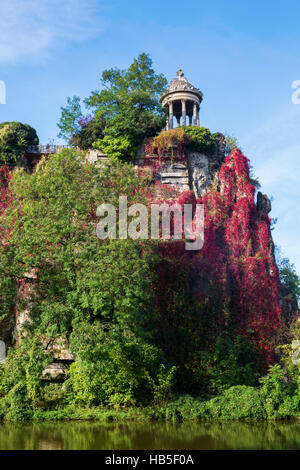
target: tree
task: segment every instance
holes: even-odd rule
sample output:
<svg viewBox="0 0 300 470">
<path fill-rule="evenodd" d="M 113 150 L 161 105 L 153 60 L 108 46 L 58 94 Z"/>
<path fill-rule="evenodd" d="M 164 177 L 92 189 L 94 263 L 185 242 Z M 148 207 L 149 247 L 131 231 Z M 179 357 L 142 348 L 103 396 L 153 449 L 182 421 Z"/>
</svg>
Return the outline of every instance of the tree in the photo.
<svg viewBox="0 0 300 470">
<path fill-rule="evenodd" d="M 30 146 L 38 145 L 39 141 L 37 134 L 35 129 L 28 124 L 24 124 L 19 122 L 4 122 L 0 124 L 0 164 L 6 163 L 10 166 L 14 165 L 19 158 L 26 152 L 26 148 Z"/>
<path fill-rule="evenodd" d="M 229 156 L 230 152 L 236 149 L 240 148 L 239 143 L 236 137 L 232 135 L 225 135 L 225 139 L 226 145 L 225 150 L 225 154 Z"/>
<path fill-rule="evenodd" d="M 133 62 L 128 69 L 122 70 L 115 68 L 103 71 L 101 78 L 102 90 L 93 92 L 89 97 L 84 100 L 85 105 L 91 110 L 96 122 L 105 123 L 104 134 L 96 137 L 95 141 L 105 136 L 118 137 L 123 137 L 132 143 L 129 151 L 124 151 L 128 157 L 134 152 L 137 145 L 146 137 L 154 135 L 163 128 L 165 121 L 164 113 L 159 101 L 159 96 L 168 82 L 162 74 L 155 74 L 152 65 L 152 61 L 148 54 L 142 53 Z M 79 97 L 68 98 L 66 107 L 62 109 L 62 115 L 58 125 L 60 129 L 59 136 L 65 138 L 80 135 L 80 122 L 82 115 Z"/>
<path fill-rule="evenodd" d="M 296 272 L 295 265 L 287 258 L 282 257 L 279 246 L 276 246 L 275 249 L 276 260 L 279 272 L 280 280 L 284 296 L 290 296 L 292 301 L 291 303 L 293 312 L 298 311 L 298 303 L 300 299 L 300 278 Z"/>
<path fill-rule="evenodd" d="M 62 112 L 58 126 L 60 130 L 58 137 L 64 138 L 66 140 L 71 144 L 78 147 L 83 150 L 91 149 L 93 144 L 97 139 L 103 138 L 104 134 L 103 132 L 105 124 L 104 119 L 100 117 L 96 119 L 91 115 L 84 116 L 82 113 L 80 99 L 78 96 L 73 96 L 73 98 L 67 97 L 67 107 L 61 107 Z"/>
<path fill-rule="evenodd" d="M 115 134 L 119 135 L 126 134 L 132 137 L 137 143 L 145 137 L 154 135 L 164 126 L 164 117 L 162 109 L 159 102 L 159 96 L 168 82 L 162 74 L 157 75 L 152 68 L 152 61 L 148 54 L 143 53 L 133 62 L 127 70 L 113 69 L 107 70 L 102 73 L 101 82 L 104 88 L 101 92 L 97 91 L 92 93 L 90 97 L 85 100 L 86 105 L 95 110 L 96 116 L 102 116 L 106 122 L 106 132 L 110 134 Z"/>
<path fill-rule="evenodd" d="M 73 96 L 73 98 L 67 97 L 67 103 L 66 107 L 61 107 L 61 116 L 59 121 L 58 126 L 60 130 L 58 136 L 62 138 L 67 140 L 71 139 L 74 135 L 80 131 L 80 126 L 79 122 L 83 117 L 81 109 L 80 98 L 79 96 Z"/>
<path fill-rule="evenodd" d="M 96 119 L 89 115 L 79 120 L 80 129 L 74 133 L 69 142 L 83 150 L 87 150 L 92 148 L 94 143 L 99 139 L 102 139 L 104 136 L 104 131 L 105 123 L 104 119 L 100 117 L 100 118 Z"/>
</svg>

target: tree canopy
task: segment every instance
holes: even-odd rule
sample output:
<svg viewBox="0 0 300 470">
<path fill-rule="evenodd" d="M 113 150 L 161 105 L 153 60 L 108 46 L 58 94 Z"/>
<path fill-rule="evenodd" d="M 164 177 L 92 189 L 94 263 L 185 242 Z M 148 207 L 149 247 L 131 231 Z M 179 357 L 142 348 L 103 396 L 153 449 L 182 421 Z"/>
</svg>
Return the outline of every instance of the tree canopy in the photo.
<svg viewBox="0 0 300 470">
<path fill-rule="evenodd" d="M 141 53 L 127 69 L 112 68 L 103 72 L 101 78 L 102 90 L 93 92 L 84 101 L 85 106 L 90 110 L 95 121 L 103 124 L 103 135 L 97 136 L 97 146 L 101 148 L 101 138 L 106 137 L 105 146 L 109 140 L 109 147 L 115 147 L 114 139 L 125 138 L 131 145 L 129 152 L 125 144 L 124 154 L 129 154 L 144 137 L 153 136 L 163 128 L 165 120 L 163 111 L 158 98 L 168 81 L 162 74 L 156 74 L 152 67 L 152 61 L 148 54 Z M 60 129 L 60 136 L 66 138 L 79 135 L 82 127 L 81 123 L 83 116 L 79 97 L 75 96 L 72 99 L 68 97 L 67 106 L 62 111 L 61 119 L 58 125 Z"/>
</svg>

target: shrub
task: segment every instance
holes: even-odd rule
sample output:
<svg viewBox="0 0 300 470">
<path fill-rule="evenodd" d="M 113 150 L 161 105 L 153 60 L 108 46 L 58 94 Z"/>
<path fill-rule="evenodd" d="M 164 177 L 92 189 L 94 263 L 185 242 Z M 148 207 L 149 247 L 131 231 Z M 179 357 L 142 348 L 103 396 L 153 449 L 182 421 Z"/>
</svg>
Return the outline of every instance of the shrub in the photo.
<svg viewBox="0 0 300 470">
<path fill-rule="evenodd" d="M 25 153 L 27 146 L 38 145 L 39 141 L 36 131 L 31 126 L 27 124 L 23 124 L 19 122 L 4 122 L 0 124 L 0 163 L 5 163 L 9 165 L 14 165 L 19 158 Z"/>
<path fill-rule="evenodd" d="M 175 128 L 177 129 L 164 130 L 160 132 L 158 136 L 154 137 L 153 141 L 152 150 L 160 156 L 169 152 L 173 152 L 174 148 L 176 148 L 178 153 L 182 153 L 187 146 L 190 142 L 190 140 L 183 128 Z"/>
<path fill-rule="evenodd" d="M 190 150 L 202 153 L 206 155 L 210 155 L 214 153 L 216 149 L 216 141 L 214 135 L 210 131 L 210 130 L 204 127 L 192 126 L 184 126 L 183 128 L 185 132 L 190 139 L 189 148 Z"/>
<path fill-rule="evenodd" d="M 159 400 L 167 397 L 172 385 L 173 369 L 168 369 L 162 365 L 160 354 L 156 347 L 137 337 L 131 331 L 123 331 L 117 327 L 104 326 L 97 321 L 93 324 L 80 324 L 74 331 L 71 337 L 72 350 L 77 353 L 77 359 L 70 367 L 70 379 L 74 392 L 74 401 L 89 404 L 107 404 L 115 407 L 131 405 L 144 405 L 149 403 L 155 398 Z"/>
<path fill-rule="evenodd" d="M 260 379 L 261 385 L 261 395 L 265 403 L 265 407 L 268 418 L 279 418 L 293 416 L 300 416 L 300 390 L 295 380 L 291 381 L 284 380 L 284 370 L 277 364 L 270 367 L 267 376 Z"/>
<path fill-rule="evenodd" d="M 130 137 L 125 135 L 123 136 L 114 136 L 108 135 L 101 139 L 94 142 L 93 147 L 102 150 L 106 155 L 112 159 L 123 160 L 127 158 L 134 157 L 136 151 L 136 147 Z"/>
<path fill-rule="evenodd" d="M 214 398 L 206 403 L 206 413 L 208 417 L 226 419 L 266 419 L 266 411 L 264 405 L 264 403 L 258 388 L 250 387 L 243 385 L 237 385 L 223 392 L 223 394 Z"/>
</svg>

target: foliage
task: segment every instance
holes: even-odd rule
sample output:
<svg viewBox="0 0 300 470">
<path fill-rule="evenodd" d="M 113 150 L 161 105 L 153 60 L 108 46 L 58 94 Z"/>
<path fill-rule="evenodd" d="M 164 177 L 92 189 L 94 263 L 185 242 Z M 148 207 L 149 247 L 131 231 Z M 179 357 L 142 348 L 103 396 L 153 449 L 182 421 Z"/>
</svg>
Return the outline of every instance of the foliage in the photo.
<svg viewBox="0 0 300 470">
<path fill-rule="evenodd" d="M 177 382 L 180 386 L 180 392 L 194 394 L 212 391 L 217 392 L 230 385 L 254 384 L 258 376 L 265 372 L 268 364 L 274 361 L 273 337 L 282 323 L 280 301 L 280 286 L 277 268 L 273 259 L 269 216 L 265 212 L 257 210 L 254 198 L 255 189 L 250 182 L 248 159 L 237 149 L 227 157 L 219 173 L 220 189 L 207 192 L 198 202 L 204 203 L 206 215 L 204 225 L 204 247 L 199 251 L 186 252 L 183 242 L 161 243 L 158 248 L 161 258 L 157 271 L 158 275 L 153 288 L 156 295 L 155 306 L 158 312 L 156 324 L 158 332 L 157 337 L 160 346 L 165 352 L 167 360 L 179 366 L 177 370 Z M 164 188 L 159 187 L 161 198 L 171 204 L 189 195 L 165 195 Z M 190 196 L 189 203 L 195 205 L 196 201 Z M 225 337 L 220 334 L 226 332 Z"/>
<path fill-rule="evenodd" d="M 104 153 L 113 160 L 125 160 L 131 157 L 134 157 L 136 150 L 136 146 L 130 137 L 126 135 L 122 136 L 117 136 L 107 135 L 103 138 L 95 141 L 93 147 L 100 149 Z"/>
<path fill-rule="evenodd" d="M 132 156 L 137 146 L 143 139 L 154 135 L 163 128 L 165 121 L 164 114 L 159 101 L 159 96 L 167 82 L 164 76 L 155 74 L 150 56 L 144 53 L 139 55 L 127 69 L 121 70 L 116 68 L 103 71 L 101 78 L 102 90 L 93 92 L 84 102 L 87 107 L 91 109 L 92 113 L 87 122 L 87 118 L 83 116 L 81 109 L 80 98 L 76 96 L 67 99 L 67 106 L 61 108 L 62 113 L 58 126 L 60 130 L 59 136 L 68 140 L 83 149 L 91 148 L 93 143 L 97 141 L 97 148 L 106 148 L 110 155 L 122 158 Z"/>
<path fill-rule="evenodd" d="M 58 136 L 59 137 L 64 139 L 69 140 L 76 134 L 80 131 L 80 121 L 82 118 L 82 114 L 80 100 L 80 96 L 73 96 L 73 98 L 67 97 L 67 103 L 66 107 L 61 107 L 61 115 L 59 123 L 57 124 L 60 130 Z"/>
<path fill-rule="evenodd" d="M 174 188 L 167 188 L 142 175 L 144 168 L 136 174 L 132 165 L 122 163 L 114 159 L 100 169 L 88 163 L 79 151 L 66 150 L 41 161 L 32 175 L 20 170 L 15 171 L 8 187 L 10 203 L 4 206 L 0 219 L 3 237 L 0 246 L 0 266 L 5 267 L 5 276 L 21 300 L 20 311 L 30 307 L 30 319 L 25 326 L 26 336 L 20 341 L 27 349 L 24 361 L 13 359 L 1 379 L 2 406 L 22 414 L 53 406 L 56 399 L 40 394 L 40 364 L 49 359 L 44 353 L 42 337 L 50 343 L 59 337 L 70 338 L 72 348 L 76 355 L 61 403 L 77 406 L 83 404 L 116 407 L 162 404 L 176 393 L 196 396 L 222 393 L 221 397 L 210 405 L 202 400 L 199 406 L 199 416 L 218 417 L 274 416 L 278 400 L 278 416 L 291 416 L 297 412 L 298 400 L 293 377 L 278 399 L 269 399 L 276 404 L 262 410 L 259 396 L 266 402 L 271 392 L 263 385 L 263 396 L 252 387 L 273 361 L 273 337 L 282 322 L 279 299 L 280 285 L 271 245 L 270 220 L 264 211 L 257 211 L 247 158 L 238 149 L 228 156 L 220 169 L 220 190 L 211 189 L 200 201 L 205 205 L 206 214 L 204 230 L 205 242 L 202 250 L 186 251 L 184 241 L 100 240 L 96 237 L 96 208 L 105 201 L 118 207 L 120 195 L 127 195 L 129 206 L 134 203 L 164 202 L 195 205 L 197 201 L 191 191 L 180 193 Z M 7 286 L 0 283 L 0 298 L 6 298 L 7 311 L 13 313 L 14 296 L 7 297 Z M 241 395 L 237 410 L 232 404 Z M 10 396 L 16 405 L 6 404 Z M 253 404 L 254 410 L 250 411 L 248 401 Z"/>
<path fill-rule="evenodd" d="M 183 128 L 188 137 L 190 138 L 189 147 L 190 150 L 202 153 L 206 155 L 211 155 L 215 152 L 216 148 L 216 142 L 214 134 L 211 134 L 210 130 L 204 127 L 192 126 L 184 126 Z"/>
<path fill-rule="evenodd" d="M 30 125 L 17 122 L 4 122 L 0 124 L 0 164 L 6 164 L 10 166 L 15 165 L 16 161 L 24 154 L 28 146 L 38 145 L 39 141 L 36 131 Z"/>
<path fill-rule="evenodd" d="M 187 146 L 190 141 L 189 137 L 185 132 L 183 128 L 175 128 L 177 129 L 163 130 L 161 131 L 158 136 L 154 137 L 151 143 L 152 145 L 151 152 L 158 154 L 160 161 L 163 157 L 166 158 L 169 154 L 173 160 L 174 156 L 174 153 L 177 160 L 184 159 L 185 157 L 184 153 Z"/>
<path fill-rule="evenodd" d="M 281 357 L 280 358 L 289 377 L 296 381 L 298 384 L 299 389 L 300 387 L 300 360 L 299 362 L 300 354 L 300 318 L 298 313 L 296 318 L 290 325 L 288 332 L 288 340 L 284 341 L 278 348 L 280 352 Z"/>
<path fill-rule="evenodd" d="M 84 157 L 73 151 L 66 150 L 48 160 L 42 160 L 34 173 L 30 175 L 21 170 L 15 172 L 10 186 L 14 197 L 13 206 L 3 220 L 7 226 L 14 220 L 13 228 L 6 247 L 2 247 L 1 255 L 4 259 L 13 252 L 14 260 L 11 270 L 11 275 L 19 280 L 25 291 L 27 282 L 24 278 L 24 272 L 39 272 L 35 282 L 34 305 L 32 315 L 48 334 L 65 334 L 69 331 L 74 314 L 111 316 L 115 317 L 129 315 L 132 319 L 143 311 L 142 302 L 147 306 L 147 277 L 143 271 L 147 269 L 147 251 L 136 241 L 104 240 L 100 242 L 96 235 L 96 209 L 101 202 L 109 202 L 117 207 L 119 203 L 119 194 L 128 195 L 128 203 L 143 200 L 142 190 L 145 185 L 144 178 L 137 178 L 131 166 L 109 165 L 100 171 L 94 166 L 84 162 Z M 126 278 L 132 281 L 125 285 L 119 281 Z M 140 254 L 143 248 L 146 257 L 141 258 Z M 128 265 L 128 256 L 132 261 Z"/>
<path fill-rule="evenodd" d="M 78 147 L 83 150 L 91 149 L 95 140 L 103 138 L 104 134 L 105 120 L 100 117 L 96 119 L 91 114 L 84 116 L 82 113 L 80 96 L 73 96 L 73 98 L 68 97 L 66 107 L 61 107 L 61 116 L 58 125 L 60 131 L 58 136 L 68 141 L 72 145 Z"/>
<path fill-rule="evenodd" d="M 86 391 L 81 383 L 82 377 L 95 372 L 93 378 L 89 375 L 89 387 L 93 388 L 93 381 L 99 383 L 97 364 L 97 354 L 107 354 L 107 367 L 103 377 L 104 396 L 96 395 L 95 400 L 118 404 L 148 401 L 164 394 L 169 387 L 170 377 L 169 367 L 163 371 L 157 350 L 153 343 L 147 313 L 150 309 L 152 296 L 150 287 L 153 253 L 138 240 L 99 240 L 96 235 L 96 207 L 103 202 L 109 202 L 117 207 L 120 193 L 128 196 L 128 203 L 146 201 L 143 191 L 149 186 L 146 179 L 136 176 L 131 165 L 110 164 L 99 171 L 95 166 L 84 162 L 84 157 L 77 152 L 67 150 L 41 161 L 33 174 L 28 174 L 21 170 L 14 172 L 10 188 L 13 195 L 13 202 L 8 212 L 3 213 L 1 223 L 10 227 L 9 235 L 0 248 L 1 263 L 7 267 L 6 276 L 19 286 L 22 303 L 18 308 L 25 309 L 30 305 L 31 313 L 30 322 L 25 323 L 26 339 L 21 339 L 21 345 L 34 347 L 35 335 L 45 337 L 49 343 L 59 336 L 68 337 L 72 332 L 72 338 L 81 338 L 82 328 L 91 322 L 90 332 L 99 331 L 99 346 L 103 347 L 100 336 L 102 324 L 113 326 L 112 331 L 124 332 L 110 338 L 113 347 L 105 352 L 95 349 L 90 368 L 85 368 L 85 363 L 78 351 L 78 358 L 71 370 L 72 383 L 79 399 L 84 395 L 89 402 L 94 392 Z M 40 382 L 40 367 L 43 363 L 36 354 L 24 355 L 24 361 L 11 360 L 11 368 L 5 368 L 7 398 L 16 385 L 26 392 L 27 403 L 37 403 L 37 392 Z M 8 381 L 11 369 L 17 383 Z M 24 273 L 36 273 L 28 280 Z M 128 375 L 132 367 L 132 376 Z"/>
<path fill-rule="evenodd" d="M 4 396 L 0 400 L 0 415 L 6 419 L 12 421 L 18 421 L 29 418 L 33 408 L 37 406 L 42 394 L 42 372 L 46 365 L 51 362 L 51 358 L 43 350 L 42 343 L 42 339 L 38 332 L 34 332 L 32 335 L 24 337 L 20 343 L 10 350 L 2 370 L 0 377 L 0 395 Z"/>
<path fill-rule="evenodd" d="M 172 370 L 168 371 L 160 362 L 161 358 L 156 347 L 135 336 L 131 331 L 123 331 L 116 326 L 104 325 L 96 322 L 93 324 L 81 323 L 79 327 L 75 329 L 71 337 L 73 349 L 77 355 L 77 359 L 70 367 L 70 379 L 75 393 L 74 397 L 75 401 L 90 404 L 108 404 L 117 407 L 125 405 L 147 404 L 163 391 L 167 393 L 172 386 Z"/>
<path fill-rule="evenodd" d="M 97 141 L 98 139 L 102 139 L 104 135 L 104 130 L 105 124 L 104 120 L 100 118 L 96 119 L 92 118 L 89 120 L 83 118 L 79 121 L 80 129 L 75 132 L 71 138 L 69 142 L 73 145 L 78 147 L 83 150 L 87 150 L 93 148 L 93 143 Z"/>
<path fill-rule="evenodd" d="M 225 135 L 225 145 L 226 143 L 225 150 L 225 154 L 228 155 L 233 151 L 240 148 L 239 142 L 238 142 L 237 138 L 231 135 Z"/>
<path fill-rule="evenodd" d="M 300 389 L 296 381 L 288 382 L 284 382 L 284 370 L 277 364 L 270 368 L 267 376 L 260 379 L 262 385 L 261 390 L 261 394 L 265 402 L 266 413 L 269 418 L 275 418 L 295 416 L 300 416 Z"/>
<path fill-rule="evenodd" d="M 250 386 L 256 385 L 259 374 L 256 364 L 258 357 L 257 351 L 254 346 L 242 336 L 238 335 L 233 339 L 226 332 L 222 332 L 217 339 L 210 373 L 211 377 L 210 384 L 210 391 L 220 393 L 234 385 L 244 384 Z"/>
<path fill-rule="evenodd" d="M 296 272 L 295 266 L 291 263 L 289 259 L 281 257 L 278 252 L 276 257 L 279 273 L 280 280 L 284 295 L 290 295 L 292 302 L 292 310 L 294 311 L 298 310 L 298 302 L 300 299 L 300 279 Z"/>
<path fill-rule="evenodd" d="M 8 273 L 10 272 L 13 256 L 12 252 L 3 258 L 0 267 L 0 323 L 1 339 L 10 342 L 11 338 L 10 332 L 14 323 L 14 313 L 13 311 L 14 307 L 13 303 L 16 295 L 16 288 L 15 281 Z M 11 173 L 5 164 L 0 170 L 0 217 L 3 216 L 6 210 L 11 207 L 12 201 L 12 196 L 8 186 L 11 178 Z M 10 231 L 10 227 L 2 223 L 0 226 L 0 242 L 4 251 L 6 250 L 6 237 L 9 236 Z"/>
<path fill-rule="evenodd" d="M 300 393 L 294 382 L 290 383 L 284 383 L 283 378 L 283 371 L 278 365 L 270 368 L 269 374 L 261 379 L 262 387 L 254 387 L 243 385 L 238 385 L 227 388 L 223 393 L 213 398 L 207 399 L 195 398 L 188 395 L 183 395 L 172 401 L 159 407 L 153 411 L 152 416 L 158 418 L 170 420 L 192 419 L 207 420 L 211 419 L 228 420 L 245 420 L 282 419 L 300 417 Z"/>
<path fill-rule="evenodd" d="M 95 112 L 95 116 L 103 118 L 106 123 L 105 133 L 109 135 L 127 135 L 137 144 L 145 137 L 153 136 L 164 126 L 164 116 L 158 99 L 167 82 L 163 74 L 157 75 L 152 68 L 152 61 L 148 54 L 142 53 L 133 62 L 128 69 L 121 70 L 116 68 L 107 70 L 102 73 L 101 82 L 103 88 L 100 92 L 95 90 L 85 101 L 85 104 Z"/>
</svg>

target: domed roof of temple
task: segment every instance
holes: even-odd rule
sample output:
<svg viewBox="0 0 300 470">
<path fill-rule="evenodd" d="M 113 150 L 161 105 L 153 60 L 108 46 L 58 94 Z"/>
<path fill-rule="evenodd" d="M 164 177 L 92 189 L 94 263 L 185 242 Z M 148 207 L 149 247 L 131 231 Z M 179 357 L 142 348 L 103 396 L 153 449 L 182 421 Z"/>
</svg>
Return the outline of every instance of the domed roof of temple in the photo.
<svg viewBox="0 0 300 470">
<path fill-rule="evenodd" d="M 200 101 L 202 101 L 203 95 L 201 91 L 200 90 L 189 83 L 183 72 L 180 68 L 177 72 L 177 77 L 172 80 L 171 81 L 169 86 L 166 90 L 161 93 L 160 100 L 161 100 L 167 95 L 178 92 L 187 91 L 193 93 L 199 97 Z"/>
</svg>

